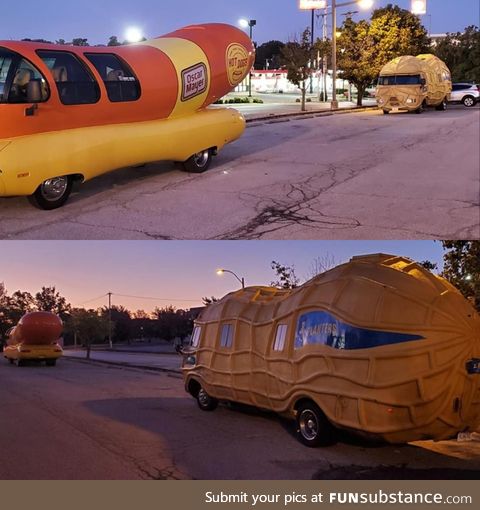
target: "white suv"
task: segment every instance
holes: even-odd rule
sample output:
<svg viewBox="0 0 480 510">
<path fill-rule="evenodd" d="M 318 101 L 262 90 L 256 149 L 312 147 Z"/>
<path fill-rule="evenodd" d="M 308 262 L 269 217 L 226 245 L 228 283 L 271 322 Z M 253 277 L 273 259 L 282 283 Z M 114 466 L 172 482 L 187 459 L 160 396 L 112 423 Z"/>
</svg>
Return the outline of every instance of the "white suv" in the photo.
<svg viewBox="0 0 480 510">
<path fill-rule="evenodd" d="M 469 83 L 455 83 L 452 85 L 451 102 L 460 103 L 467 107 L 473 107 L 476 103 L 480 101 L 480 88 L 478 85 Z"/>
</svg>

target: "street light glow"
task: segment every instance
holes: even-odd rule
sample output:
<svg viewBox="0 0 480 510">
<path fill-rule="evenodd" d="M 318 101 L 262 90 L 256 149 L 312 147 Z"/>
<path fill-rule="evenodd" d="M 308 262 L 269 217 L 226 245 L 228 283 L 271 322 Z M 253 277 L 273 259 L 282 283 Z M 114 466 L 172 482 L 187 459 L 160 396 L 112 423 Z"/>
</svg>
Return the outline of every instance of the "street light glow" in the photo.
<svg viewBox="0 0 480 510">
<path fill-rule="evenodd" d="M 426 14 L 427 10 L 427 1 L 425 0 L 412 0 L 411 7 L 411 12 L 416 15 L 422 15 Z"/>
<path fill-rule="evenodd" d="M 135 43 L 140 42 L 143 38 L 143 34 L 142 30 L 137 27 L 130 27 L 126 29 L 125 36 L 126 40 L 130 43 Z"/>
<path fill-rule="evenodd" d="M 357 2 L 360 8 L 363 9 L 367 10 L 372 8 L 374 3 L 374 0 L 360 0 Z"/>
<path fill-rule="evenodd" d="M 216 274 L 220 276 L 224 274 L 224 270 L 223 269 L 219 269 L 215 272 L 218 273 Z"/>
<path fill-rule="evenodd" d="M 240 19 L 238 23 L 239 23 L 239 25 L 243 28 L 248 28 L 249 26 L 249 21 L 246 19 Z"/>
</svg>

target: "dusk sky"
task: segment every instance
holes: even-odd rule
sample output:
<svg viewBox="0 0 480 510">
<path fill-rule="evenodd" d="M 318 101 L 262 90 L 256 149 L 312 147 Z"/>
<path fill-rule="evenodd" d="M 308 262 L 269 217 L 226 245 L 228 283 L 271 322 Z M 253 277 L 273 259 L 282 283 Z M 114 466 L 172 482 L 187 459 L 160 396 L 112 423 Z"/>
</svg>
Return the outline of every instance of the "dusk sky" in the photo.
<svg viewBox="0 0 480 510">
<path fill-rule="evenodd" d="M 128 26 L 139 26 L 147 37 L 155 37 L 189 24 L 207 22 L 221 22 L 236 24 L 240 18 L 256 19 L 258 24 L 255 28 L 254 39 L 260 43 L 273 39 L 287 40 L 302 32 L 310 22 L 310 14 L 298 11 L 298 0 L 243 0 L 239 2 L 224 0 L 135 0 L 84 0 L 80 2 L 68 2 L 64 0 L 46 0 L 42 2 L 31 0 L 20 2 L 3 2 L 0 29 L 0 39 L 43 38 L 50 40 L 62 39 L 69 40 L 75 37 L 87 37 L 91 44 L 105 43 L 112 34 L 122 37 Z M 434 33 L 454 32 L 463 30 L 468 25 L 479 25 L 479 0 L 428 0 L 428 15 L 423 17 L 423 24 Z M 411 0 L 399 0 L 393 2 L 386 0 L 375 0 L 375 7 L 384 6 L 389 3 L 395 3 L 403 8 L 410 9 Z M 356 9 L 356 5 L 339 9 L 339 23 L 343 20 L 341 13 Z"/>
<path fill-rule="evenodd" d="M 275 276 L 269 265 L 273 259 L 287 265 L 295 265 L 297 275 L 304 280 L 309 279 L 312 263 L 315 258 L 327 255 L 334 258 L 337 264 L 345 262 L 355 255 L 380 252 L 406 256 L 418 261 L 428 259 L 442 266 L 443 249 L 440 242 L 426 241 L 206 241 L 155 241 L 112 241 L 1 241 L 0 246 L 0 282 L 4 282 L 9 293 L 19 290 L 35 293 L 43 286 L 54 286 L 72 304 L 87 308 L 96 308 L 107 304 L 106 293 L 110 291 L 117 294 L 161 298 L 156 300 L 127 298 L 114 296 L 113 303 L 125 306 L 133 311 L 140 309 L 148 311 L 170 304 L 180 308 L 200 306 L 203 295 L 220 297 L 240 286 L 232 275 L 216 276 L 216 270 L 221 267 L 232 270 L 245 279 L 247 285 L 269 285 Z"/>
</svg>

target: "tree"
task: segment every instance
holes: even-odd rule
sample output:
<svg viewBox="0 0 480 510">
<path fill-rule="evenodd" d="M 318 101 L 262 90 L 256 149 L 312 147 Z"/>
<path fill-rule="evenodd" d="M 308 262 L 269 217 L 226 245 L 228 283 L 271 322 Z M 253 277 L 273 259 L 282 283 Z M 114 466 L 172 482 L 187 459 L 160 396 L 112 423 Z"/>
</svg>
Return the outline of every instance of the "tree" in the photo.
<svg viewBox="0 0 480 510">
<path fill-rule="evenodd" d="M 132 335 L 132 321 L 130 312 L 122 306 L 115 305 L 111 307 L 111 316 L 112 324 L 114 324 L 114 333 L 112 333 L 112 338 L 113 342 L 130 342 Z M 108 322 L 110 316 L 108 307 L 103 307 L 101 311 L 102 317 Z"/>
<path fill-rule="evenodd" d="M 202 301 L 205 306 L 207 306 L 214 303 L 219 301 L 219 299 L 213 296 L 209 297 L 204 297 L 203 296 Z"/>
<path fill-rule="evenodd" d="M 33 296 L 28 292 L 16 291 L 12 296 L 8 298 L 7 305 L 7 315 L 10 326 L 11 327 L 16 325 L 23 315 L 32 311 L 35 309 L 35 305 Z"/>
<path fill-rule="evenodd" d="M 473 303 L 477 310 L 480 310 L 480 241 L 442 241 L 443 246 L 446 251 L 444 255 L 444 270 L 442 276 L 444 277 L 460 290 L 463 295 Z"/>
<path fill-rule="evenodd" d="M 465 81 L 479 83 L 480 81 L 480 33 L 478 27 L 474 26 L 470 26 L 462 33 L 447 34 L 446 38 L 439 41 L 435 49 L 435 53 L 437 57 L 444 61 L 451 71 L 453 81 L 461 82 Z"/>
<path fill-rule="evenodd" d="M 312 262 L 310 268 L 308 277 L 313 278 L 320 274 L 321 274 L 337 266 L 338 264 L 336 261 L 335 256 L 329 253 L 324 254 L 324 255 L 316 257 Z"/>
<path fill-rule="evenodd" d="M 285 45 L 283 42 L 275 40 L 271 40 L 257 47 L 256 52 L 255 69 L 263 69 L 267 68 L 272 69 L 277 69 L 281 66 L 282 58 L 282 50 Z"/>
<path fill-rule="evenodd" d="M 87 47 L 89 46 L 88 39 L 84 38 L 74 38 L 72 41 L 72 45 L 74 46 Z"/>
<path fill-rule="evenodd" d="M 366 89 L 377 77 L 383 66 L 394 58 L 405 55 L 417 55 L 429 51 L 429 41 L 427 32 L 420 22 L 419 18 L 406 10 L 389 4 L 385 7 L 374 11 L 370 22 L 363 20 L 357 23 L 349 18 L 344 22 L 338 42 L 338 66 L 341 71 L 339 75 L 344 79 L 354 84 L 358 92 L 357 105 L 361 106 L 364 93 Z"/>
<path fill-rule="evenodd" d="M 438 269 L 438 265 L 428 260 L 425 260 L 421 262 L 420 261 L 419 265 L 432 272 L 437 270 Z"/>
<path fill-rule="evenodd" d="M 90 348 L 92 344 L 103 342 L 108 334 L 109 323 L 107 319 L 94 310 L 88 310 L 75 308 L 71 312 L 70 318 L 66 324 L 66 331 L 76 336 L 79 342 L 87 347 L 87 358 L 90 358 Z"/>
<path fill-rule="evenodd" d="M 313 62 L 317 56 L 315 46 L 311 44 L 311 32 L 307 28 L 302 35 L 301 42 L 293 41 L 286 44 L 281 50 L 282 56 L 282 63 L 286 66 L 287 72 L 287 79 L 295 85 L 299 87 L 302 93 L 302 98 L 301 107 L 302 111 L 306 111 L 306 99 L 307 83 L 313 71 Z"/>
<path fill-rule="evenodd" d="M 57 40 L 56 40 L 55 44 L 60 45 L 66 45 L 67 43 L 64 38 L 63 40 L 62 38 Z"/>
<path fill-rule="evenodd" d="M 54 286 L 52 287 L 42 287 L 40 292 L 36 293 L 34 303 L 36 308 L 41 311 L 46 311 L 54 313 L 58 315 L 63 319 L 70 310 L 70 306 L 64 297 L 58 292 Z"/>
<path fill-rule="evenodd" d="M 295 272 L 294 266 L 287 266 L 283 265 L 276 261 L 272 261 L 271 266 L 275 273 L 277 278 L 275 281 L 271 282 L 272 286 L 283 289 L 291 289 L 295 288 L 299 285 L 300 281 Z"/>
<path fill-rule="evenodd" d="M 119 41 L 117 36 L 111 36 L 107 45 L 107 46 L 111 47 L 120 46 L 123 44 Z"/>
</svg>

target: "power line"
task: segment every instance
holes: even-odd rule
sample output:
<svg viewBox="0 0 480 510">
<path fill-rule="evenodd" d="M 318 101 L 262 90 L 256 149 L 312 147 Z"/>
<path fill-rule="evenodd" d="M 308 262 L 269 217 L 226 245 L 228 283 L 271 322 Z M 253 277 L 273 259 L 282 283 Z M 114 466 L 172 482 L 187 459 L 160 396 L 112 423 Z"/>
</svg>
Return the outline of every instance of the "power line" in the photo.
<svg viewBox="0 0 480 510">
<path fill-rule="evenodd" d="M 81 303 L 74 304 L 73 306 L 81 306 L 92 302 L 97 301 L 101 299 L 106 297 L 109 294 L 102 294 L 102 295 L 92 299 L 85 301 Z"/>
<path fill-rule="evenodd" d="M 201 301 L 201 299 L 185 299 L 171 298 L 149 297 L 143 296 L 125 295 L 113 293 L 111 294 L 114 296 L 129 298 L 138 299 L 153 300 L 160 301 L 181 302 L 193 302 L 197 303 Z"/>
</svg>

